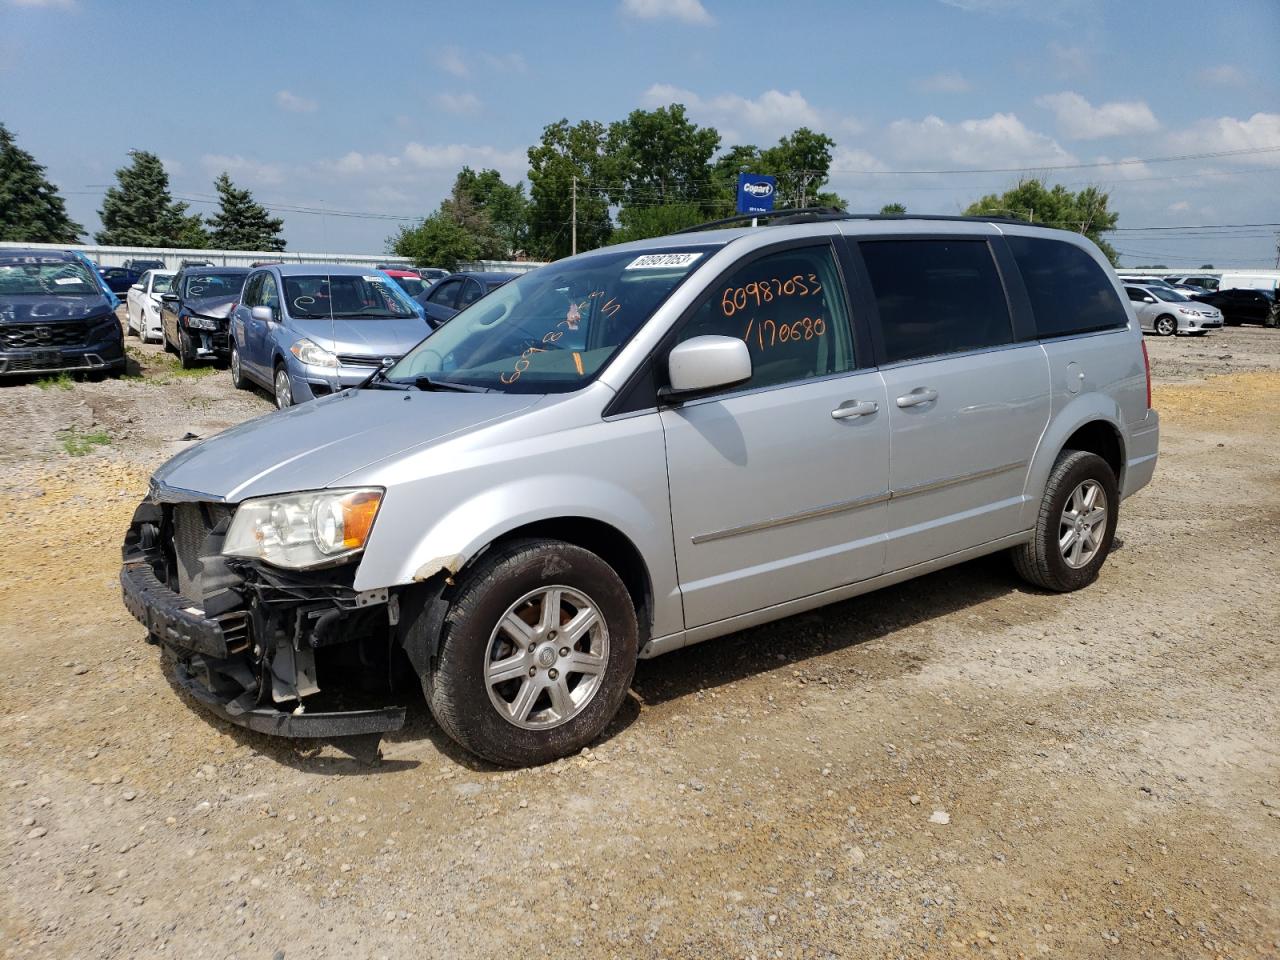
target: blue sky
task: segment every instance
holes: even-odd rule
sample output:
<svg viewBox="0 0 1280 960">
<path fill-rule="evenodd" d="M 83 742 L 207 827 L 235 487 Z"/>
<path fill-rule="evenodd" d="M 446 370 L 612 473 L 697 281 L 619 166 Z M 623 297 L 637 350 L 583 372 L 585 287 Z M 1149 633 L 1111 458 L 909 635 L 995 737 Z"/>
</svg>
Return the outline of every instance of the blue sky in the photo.
<svg viewBox="0 0 1280 960">
<path fill-rule="evenodd" d="M 85 0 L 0 0 L 0 119 L 48 169 L 75 218 L 94 230 L 103 189 L 133 147 L 161 155 L 177 196 L 208 199 L 213 177 L 224 169 L 269 205 L 361 213 L 359 217 L 280 210 L 291 250 L 379 251 L 401 217 L 422 216 L 434 209 L 462 165 L 499 168 L 510 180 L 524 176 L 526 149 L 557 118 L 619 120 L 632 109 L 682 101 L 696 121 L 718 127 L 723 143 L 768 144 L 801 124 L 824 130 L 838 142 L 831 185 L 857 211 L 900 200 L 913 212 L 955 213 L 976 197 L 1011 185 L 1017 173 L 903 173 L 1020 168 L 1074 186 L 1097 183 L 1110 191 L 1123 228 L 1280 222 L 1280 150 L 1189 160 L 1045 171 L 1049 167 L 1280 147 L 1280 5 L 1273 0 L 1106 2 L 1099 0 L 901 0 L 889 3 L 771 3 L 716 0 L 602 0 L 595 2 L 348 3 L 294 0 L 204 3 Z M 1269 265 L 1276 257 L 1274 228 L 1223 231 L 1137 231 L 1117 235 L 1126 263 Z"/>
</svg>

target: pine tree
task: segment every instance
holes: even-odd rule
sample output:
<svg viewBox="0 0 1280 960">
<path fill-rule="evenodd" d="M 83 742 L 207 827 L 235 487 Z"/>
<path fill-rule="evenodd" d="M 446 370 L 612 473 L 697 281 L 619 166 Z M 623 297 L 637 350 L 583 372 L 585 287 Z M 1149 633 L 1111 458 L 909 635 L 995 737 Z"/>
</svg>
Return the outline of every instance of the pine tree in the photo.
<svg viewBox="0 0 1280 960">
<path fill-rule="evenodd" d="M 158 156 L 147 151 L 134 150 L 130 152 L 132 164 L 116 171 L 118 185 L 107 189 L 100 212 L 103 229 L 94 235 L 98 243 L 112 245 L 154 247 L 204 247 L 208 243 L 201 216 L 187 213 L 187 203 L 173 201 L 170 193 L 168 176 Z"/>
<path fill-rule="evenodd" d="M 283 225 L 283 219 L 271 217 L 266 208 L 256 202 L 248 190 L 235 187 L 227 173 L 223 172 L 215 181 L 220 207 L 216 215 L 208 219 L 210 245 L 216 249 L 278 251 L 285 250 L 285 240 L 280 235 Z"/>
<path fill-rule="evenodd" d="M 84 227 L 68 218 L 63 198 L 58 194 L 56 187 L 45 178 L 45 168 L 36 162 L 32 154 L 17 147 L 12 134 L 0 122 L 0 240 L 35 243 L 78 243 Z"/>
</svg>

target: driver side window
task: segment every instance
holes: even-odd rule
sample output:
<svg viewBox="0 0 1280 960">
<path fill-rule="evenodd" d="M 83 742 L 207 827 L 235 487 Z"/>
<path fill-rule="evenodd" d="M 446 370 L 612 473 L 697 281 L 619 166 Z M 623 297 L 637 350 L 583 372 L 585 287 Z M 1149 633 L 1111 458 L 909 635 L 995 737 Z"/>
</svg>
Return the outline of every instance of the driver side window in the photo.
<svg viewBox="0 0 1280 960">
<path fill-rule="evenodd" d="M 255 274 L 250 277 L 246 284 L 241 301 L 242 305 L 251 308 L 259 303 L 258 294 L 264 275 L 265 274 Z"/>
<path fill-rule="evenodd" d="M 440 306 L 450 308 L 455 306 L 459 286 L 461 282 L 457 280 L 448 280 L 442 282 L 429 294 L 427 299 Z"/>
<path fill-rule="evenodd" d="M 258 303 L 271 308 L 274 314 L 279 315 L 279 301 L 277 289 L 274 277 L 270 274 L 264 274 L 258 294 Z"/>
<path fill-rule="evenodd" d="M 855 367 L 852 340 L 840 277 L 829 245 L 791 249 L 767 255 L 741 266 L 715 287 L 677 335 L 677 343 L 697 336 L 712 335 L 740 338 L 747 344 L 752 362 L 752 375 L 745 388 L 772 386 L 851 371 Z"/>
</svg>

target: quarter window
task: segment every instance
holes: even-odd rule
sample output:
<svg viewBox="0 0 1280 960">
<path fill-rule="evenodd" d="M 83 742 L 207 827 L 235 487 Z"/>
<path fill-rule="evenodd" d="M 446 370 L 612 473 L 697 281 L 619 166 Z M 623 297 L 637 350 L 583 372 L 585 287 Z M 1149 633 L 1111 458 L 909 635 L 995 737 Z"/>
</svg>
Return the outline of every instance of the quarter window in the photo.
<svg viewBox="0 0 1280 960">
<path fill-rule="evenodd" d="M 739 337 L 747 344 L 752 359 L 752 376 L 745 388 L 764 387 L 850 371 L 854 366 L 854 354 L 842 286 L 830 248 L 825 246 L 776 252 L 742 266 L 711 290 L 706 301 L 696 310 L 679 333 L 676 342 L 707 335 Z"/>
<path fill-rule="evenodd" d="M 1013 343 L 1013 330 L 1006 297 L 988 243 L 984 240 L 950 239 L 869 241 L 859 244 L 877 304 L 886 363 L 974 350 Z"/>
<path fill-rule="evenodd" d="M 464 282 L 462 293 L 458 303 L 458 308 L 461 309 L 466 307 L 480 299 L 483 293 L 479 283 L 472 279 Z"/>
<path fill-rule="evenodd" d="M 1041 339 L 1125 327 L 1128 320 L 1110 277 L 1086 251 L 1073 244 L 1047 238 L 1010 236 L 1007 243 L 1020 271 L 1034 312 L 1038 335 Z"/>
</svg>

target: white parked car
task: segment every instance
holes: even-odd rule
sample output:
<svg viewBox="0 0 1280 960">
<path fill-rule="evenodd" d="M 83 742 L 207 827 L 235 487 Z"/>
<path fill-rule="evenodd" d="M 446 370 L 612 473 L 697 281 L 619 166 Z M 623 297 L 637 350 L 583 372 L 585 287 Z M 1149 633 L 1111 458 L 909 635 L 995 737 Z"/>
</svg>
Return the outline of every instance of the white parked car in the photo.
<svg viewBox="0 0 1280 960">
<path fill-rule="evenodd" d="M 138 335 L 143 341 L 160 340 L 162 336 L 160 313 L 161 294 L 168 291 L 175 272 L 166 270 L 147 270 L 137 283 L 131 286 L 126 297 L 127 325 L 128 332 Z"/>
</svg>

